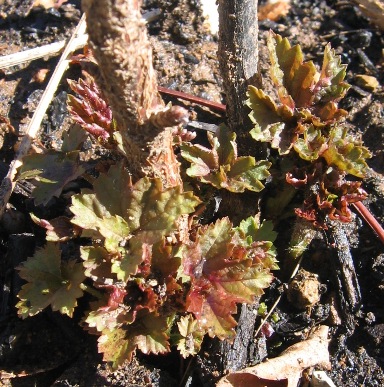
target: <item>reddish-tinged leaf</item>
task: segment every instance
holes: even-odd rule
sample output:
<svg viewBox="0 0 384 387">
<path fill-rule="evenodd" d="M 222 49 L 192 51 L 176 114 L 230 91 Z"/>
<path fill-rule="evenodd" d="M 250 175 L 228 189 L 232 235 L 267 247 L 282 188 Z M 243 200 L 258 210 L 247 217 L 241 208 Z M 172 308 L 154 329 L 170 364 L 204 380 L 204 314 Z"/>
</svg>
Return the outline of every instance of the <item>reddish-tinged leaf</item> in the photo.
<svg viewBox="0 0 384 387">
<path fill-rule="evenodd" d="M 371 154 L 366 147 L 362 146 L 362 142 L 347 134 L 347 128 L 343 128 L 335 125 L 330 132 L 330 138 L 327 150 L 322 155 L 330 166 L 337 166 L 340 170 L 358 177 L 363 178 L 368 167 L 365 160 L 371 157 Z"/>
<path fill-rule="evenodd" d="M 137 319 L 131 324 L 126 324 L 112 330 L 105 329 L 98 341 L 99 352 L 103 352 L 103 360 L 112 363 L 112 367 L 115 369 L 126 361 L 130 361 L 136 349 L 140 349 L 143 353 L 151 353 L 156 354 L 169 352 L 169 348 L 168 337 L 166 333 L 168 325 L 165 317 L 158 316 L 152 313 L 144 311 L 138 313 Z"/>
<path fill-rule="evenodd" d="M 16 306 L 18 309 L 18 314 L 23 318 L 35 315 L 50 305 L 53 311 L 59 311 L 72 317 L 74 309 L 77 305 L 77 298 L 81 297 L 83 293 L 80 286 L 85 278 L 83 271 L 82 265 L 73 260 L 61 262 L 61 253 L 58 245 L 52 243 L 48 243 L 45 247 L 36 251 L 35 255 L 27 260 L 18 268 L 20 277 L 28 282 L 22 286 L 18 296 L 20 300 Z"/>
<path fill-rule="evenodd" d="M 243 192 L 247 189 L 253 191 L 258 192 L 265 187 L 260 180 L 266 179 L 269 175 L 270 162 L 262 161 L 256 162 L 254 157 L 237 157 L 237 146 L 235 141 L 236 137 L 235 133 L 230 132 L 227 127 L 221 126 L 215 135 L 208 133 L 208 138 L 212 148 L 211 150 L 200 145 L 184 144 L 181 147 L 181 153 L 182 157 L 191 162 L 191 166 L 186 171 L 189 176 L 198 178 L 201 182 L 210 184 L 217 188 L 224 188 L 232 192 Z"/>
<path fill-rule="evenodd" d="M 165 242 L 161 241 L 154 246 L 153 251 L 153 255 L 151 264 L 152 272 L 158 274 L 159 279 L 165 279 L 170 276 L 175 276 L 180 266 L 181 262 L 181 258 L 176 255 L 173 247 L 165 244 Z"/>
<path fill-rule="evenodd" d="M 251 303 L 255 296 L 262 294 L 262 289 L 269 285 L 272 278 L 269 268 L 274 268 L 274 252 L 268 252 L 272 246 L 270 242 L 251 243 L 252 234 L 240 233 L 234 229 L 228 219 L 224 218 L 209 226 L 201 229 L 196 238 L 196 242 L 185 248 L 184 268 L 185 272 L 191 279 L 191 289 L 187 297 L 187 310 L 194 314 L 200 328 L 212 337 L 216 336 L 221 339 L 228 338 L 233 338 L 236 322 L 232 316 L 237 310 L 236 304 L 242 302 Z"/>
<path fill-rule="evenodd" d="M 175 187 L 164 189 L 160 179 L 155 179 L 143 178 L 138 181 L 130 190 L 128 198 L 127 221 L 132 231 L 140 229 L 140 231 L 147 231 L 147 236 L 151 234 L 158 242 L 164 235 L 178 228 L 176 222 L 181 215 L 192 213 L 200 201 L 192 192 L 182 192 L 180 187 Z"/>
<path fill-rule="evenodd" d="M 232 165 L 237 158 L 237 153 L 236 134 L 233 132 L 231 132 L 223 125 L 218 128 L 214 136 L 212 133 L 208 132 L 208 137 L 209 141 L 213 148 L 219 156 L 219 165 Z"/>
<path fill-rule="evenodd" d="M 350 87 L 351 86 L 344 81 L 347 65 L 341 64 L 341 56 L 335 55 L 335 51 L 331 48 L 330 44 L 327 44 L 324 51 L 324 56 L 320 78 L 316 87 L 316 91 L 318 91 L 317 99 L 322 103 L 330 101 L 338 101 L 343 98 Z"/>
<path fill-rule="evenodd" d="M 73 196 L 72 201 L 71 212 L 75 215 L 72 219 L 72 223 L 90 232 L 97 237 L 98 234 L 106 239 L 105 246 L 109 251 L 113 251 L 117 250 L 119 243 L 129 236 L 129 228 L 126 221 L 118 215 L 112 216 L 98 200 L 95 194 L 80 194 Z"/>
<path fill-rule="evenodd" d="M 293 110 L 295 108 L 295 104 L 285 84 L 292 78 L 295 71 L 302 60 L 302 54 L 300 48 L 297 46 L 291 48 L 287 39 L 282 39 L 282 37 L 271 32 L 268 38 L 267 43 L 269 51 L 271 64 L 270 71 L 272 79 L 277 89 L 278 95 L 281 103 Z M 280 64 L 279 62 L 279 58 L 283 59 Z"/>
<path fill-rule="evenodd" d="M 80 229 L 72 224 L 69 218 L 62 216 L 53 219 L 49 221 L 44 219 L 40 219 L 33 214 L 30 214 L 31 218 L 33 222 L 41 227 L 45 228 L 47 232 L 46 235 L 46 240 L 52 242 L 63 242 L 73 238 L 79 235 Z"/>
<path fill-rule="evenodd" d="M 216 170 L 219 166 L 218 157 L 217 153 L 213 152 L 209 149 L 198 144 L 192 146 L 188 144 L 181 144 L 181 153 L 182 157 L 191 163 L 191 167 L 187 168 L 187 173 L 189 176 L 198 177 L 207 176 L 212 170 Z"/>
<path fill-rule="evenodd" d="M 90 312 L 84 322 L 88 325 L 87 329 L 95 329 L 99 332 L 103 332 L 105 330 L 111 331 L 117 329 L 124 323 L 131 323 L 134 318 L 128 307 L 123 304 L 118 305 L 120 306 L 102 306 L 97 309 Z"/>
<path fill-rule="evenodd" d="M 321 155 L 328 147 L 325 136 L 322 135 L 322 131 L 318 128 L 313 125 L 307 125 L 302 127 L 302 131 L 304 132 L 302 137 L 297 138 L 294 144 L 294 148 L 295 150 L 301 158 L 307 161 L 314 161 L 318 159 Z"/>
<path fill-rule="evenodd" d="M 291 108 L 307 107 L 311 104 L 317 71 L 312 61 L 308 62 L 303 62 L 303 55 L 300 46 L 291 47 L 287 38 L 283 38 L 279 35 L 275 34 L 271 32 L 268 37 L 268 46 L 270 54 L 271 66 L 271 76 L 278 90 L 279 97 L 281 102 Z"/>
<path fill-rule="evenodd" d="M 247 104 L 252 110 L 249 116 L 255 126 L 251 133 L 253 138 L 258 141 L 272 141 L 272 137 L 270 133 L 271 129 L 269 128 L 278 124 L 283 124 L 282 119 L 279 114 L 278 108 L 274 101 L 261 90 L 253 86 L 249 86 L 247 94 L 248 97 Z"/>
</svg>

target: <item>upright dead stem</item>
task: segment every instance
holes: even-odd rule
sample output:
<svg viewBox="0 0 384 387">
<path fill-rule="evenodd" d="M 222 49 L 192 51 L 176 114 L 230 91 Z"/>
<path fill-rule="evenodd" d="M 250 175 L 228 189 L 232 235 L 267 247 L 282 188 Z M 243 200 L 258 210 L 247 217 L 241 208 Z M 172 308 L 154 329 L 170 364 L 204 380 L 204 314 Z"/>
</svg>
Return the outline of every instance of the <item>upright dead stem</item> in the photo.
<svg viewBox="0 0 384 387">
<path fill-rule="evenodd" d="M 223 84 L 225 93 L 227 98 L 227 111 L 231 129 L 238 133 L 245 130 L 244 125 L 247 119 L 249 111 L 245 106 L 246 94 L 247 88 L 249 84 L 255 85 L 257 78 L 258 52 L 258 19 L 257 14 L 258 2 L 254 0 L 239 0 L 227 1 L 219 0 L 219 45 L 218 54 L 221 72 L 224 80 Z"/>
</svg>

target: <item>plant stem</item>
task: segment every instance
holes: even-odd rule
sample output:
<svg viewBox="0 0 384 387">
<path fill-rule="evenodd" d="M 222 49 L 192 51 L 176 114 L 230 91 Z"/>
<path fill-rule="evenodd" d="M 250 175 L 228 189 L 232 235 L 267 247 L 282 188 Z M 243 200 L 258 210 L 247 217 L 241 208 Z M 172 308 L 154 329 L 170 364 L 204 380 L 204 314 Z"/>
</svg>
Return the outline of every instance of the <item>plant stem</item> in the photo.
<svg viewBox="0 0 384 387">
<path fill-rule="evenodd" d="M 223 87 L 227 102 L 228 123 L 232 131 L 236 132 L 239 137 L 241 132 L 248 132 L 251 128 L 251 122 L 248 118 L 248 108 L 244 103 L 246 96 L 248 85 L 258 85 L 258 16 L 257 12 L 258 6 L 258 1 L 252 0 L 234 0 L 230 1 L 218 0 L 219 22 L 219 31 L 218 58 L 221 72 L 223 79 Z"/>
<path fill-rule="evenodd" d="M 211 108 L 214 110 L 224 112 L 226 111 L 226 105 L 219 103 L 207 100 L 190 94 L 170 89 L 164 87 L 158 86 L 158 89 L 161 93 L 169 95 L 173 97 L 178 98 L 195 103 L 199 105 Z"/>
<path fill-rule="evenodd" d="M 368 209 L 362 202 L 355 202 L 357 203 L 353 203 L 353 205 L 357 211 L 366 222 L 376 234 L 383 244 L 384 242 L 384 230 L 382 227 Z"/>
</svg>

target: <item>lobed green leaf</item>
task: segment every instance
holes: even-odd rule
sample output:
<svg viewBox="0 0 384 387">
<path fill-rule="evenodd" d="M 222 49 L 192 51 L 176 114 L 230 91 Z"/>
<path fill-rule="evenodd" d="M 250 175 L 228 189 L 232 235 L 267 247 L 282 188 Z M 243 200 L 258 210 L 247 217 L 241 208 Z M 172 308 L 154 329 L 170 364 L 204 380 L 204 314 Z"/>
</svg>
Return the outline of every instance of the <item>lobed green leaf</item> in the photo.
<svg viewBox="0 0 384 387">
<path fill-rule="evenodd" d="M 50 305 L 53 311 L 58 311 L 71 317 L 77 304 L 77 299 L 81 297 L 83 292 L 80 286 L 85 278 L 82 265 L 74 260 L 65 261 L 61 262 L 61 253 L 58 245 L 50 242 L 45 247 L 36 251 L 35 255 L 27 260 L 18 268 L 20 277 L 28 282 L 22 286 L 18 296 L 20 300 L 17 304 L 18 314 L 23 318 L 37 314 Z"/>
</svg>

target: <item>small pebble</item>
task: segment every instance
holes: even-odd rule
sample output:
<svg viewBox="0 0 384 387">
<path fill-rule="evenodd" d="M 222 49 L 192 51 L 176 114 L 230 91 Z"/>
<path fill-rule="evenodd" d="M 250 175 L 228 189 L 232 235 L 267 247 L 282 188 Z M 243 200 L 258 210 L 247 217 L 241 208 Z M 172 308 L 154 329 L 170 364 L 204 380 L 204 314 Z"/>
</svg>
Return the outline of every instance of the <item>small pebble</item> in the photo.
<svg viewBox="0 0 384 387">
<path fill-rule="evenodd" d="M 360 74 L 355 77 L 357 85 L 363 88 L 364 89 L 375 92 L 379 86 L 379 82 L 376 77 L 367 75 Z"/>
</svg>

